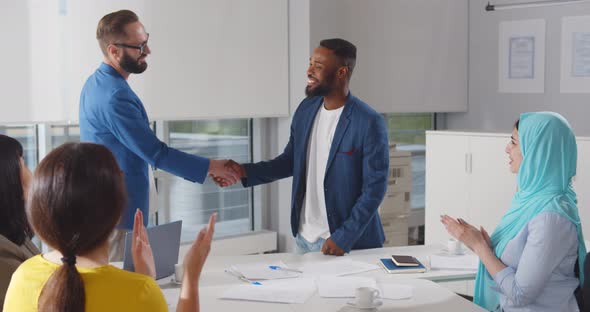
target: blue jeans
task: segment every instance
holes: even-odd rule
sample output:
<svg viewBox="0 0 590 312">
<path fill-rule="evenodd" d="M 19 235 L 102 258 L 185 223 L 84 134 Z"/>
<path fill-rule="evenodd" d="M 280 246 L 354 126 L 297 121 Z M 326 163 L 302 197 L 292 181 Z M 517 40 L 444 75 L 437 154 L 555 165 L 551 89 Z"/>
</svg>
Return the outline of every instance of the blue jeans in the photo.
<svg viewBox="0 0 590 312">
<path fill-rule="evenodd" d="M 296 244 L 296 248 L 295 252 L 301 255 L 310 252 L 317 252 L 321 251 L 321 249 L 325 241 L 326 240 L 322 238 L 318 238 L 316 242 L 309 242 L 298 233 L 295 239 Z"/>
</svg>

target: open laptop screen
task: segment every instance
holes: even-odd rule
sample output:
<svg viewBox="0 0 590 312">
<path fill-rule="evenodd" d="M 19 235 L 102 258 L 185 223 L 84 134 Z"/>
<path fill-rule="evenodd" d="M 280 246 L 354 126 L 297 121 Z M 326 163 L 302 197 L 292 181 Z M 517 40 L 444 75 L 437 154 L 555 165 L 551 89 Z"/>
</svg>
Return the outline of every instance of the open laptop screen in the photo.
<svg viewBox="0 0 590 312">
<path fill-rule="evenodd" d="M 156 280 L 174 274 L 174 266 L 178 261 L 182 221 L 173 222 L 152 227 L 146 229 L 154 257 L 156 272 Z M 130 271 L 134 271 L 134 267 L 132 259 L 131 249 L 132 241 L 132 232 L 127 232 L 125 239 L 125 249 L 123 265 L 123 269 Z"/>
</svg>

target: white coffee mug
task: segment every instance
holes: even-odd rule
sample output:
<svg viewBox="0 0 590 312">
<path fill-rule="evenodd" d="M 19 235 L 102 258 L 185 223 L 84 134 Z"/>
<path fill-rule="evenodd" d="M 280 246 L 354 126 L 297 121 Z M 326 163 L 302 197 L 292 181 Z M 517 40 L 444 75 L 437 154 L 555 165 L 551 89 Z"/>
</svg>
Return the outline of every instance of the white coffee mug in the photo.
<svg viewBox="0 0 590 312">
<path fill-rule="evenodd" d="M 175 282 L 180 283 L 181 283 L 183 278 L 184 270 L 183 264 L 175 264 L 174 269 L 174 278 Z"/>
<path fill-rule="evenodd" d="M 361 287 L 356 289 L 355 293 L 356 297 L 356 305 L 359 307 L 371 307 L 375 305 L 375 301 L 377 297 L 378 297 L 380 293 L 378 289 L 376 289 L 369 287 Z"/>
<path fill-rule="evenodd" d="M 453 238 L 450 238 L 447 243 L 447 249 L 450 254 L 455 254 L 455 255 L 464 253 L 463 252 L 463 247 L 461 242 Z"/>
</svg>

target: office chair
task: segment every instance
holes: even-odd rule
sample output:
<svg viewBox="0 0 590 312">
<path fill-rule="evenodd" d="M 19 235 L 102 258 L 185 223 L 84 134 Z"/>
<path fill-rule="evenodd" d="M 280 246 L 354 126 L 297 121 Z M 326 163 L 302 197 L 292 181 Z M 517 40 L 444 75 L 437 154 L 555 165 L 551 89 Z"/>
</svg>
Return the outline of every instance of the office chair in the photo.
<svg viewBox="0 0 590 312">
<path fill-rule="evenodd" d="M 590 252 L 588 253 L 587 253 L 583 269 L 585 279 L 584 283 L 582 287 L 582 294 L 580 299 L 582 299 L 578 301 L 580 307 L 580 311 L 585 312 L 590 312 Z"/>
</svg>

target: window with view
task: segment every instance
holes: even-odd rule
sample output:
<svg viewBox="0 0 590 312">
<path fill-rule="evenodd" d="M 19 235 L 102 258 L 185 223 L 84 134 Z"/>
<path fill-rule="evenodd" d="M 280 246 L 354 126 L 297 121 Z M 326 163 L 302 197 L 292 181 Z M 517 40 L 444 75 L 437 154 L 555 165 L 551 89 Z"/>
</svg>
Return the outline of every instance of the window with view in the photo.
<svg viewBox="0 0 590 312">
<path fill-rule="evenodd" d="M 253 229 L 252 212 L 252 190 L 243 188 L 239 183 L 233 186 L 223 189 L 214 184 L 211 179 L 207 179 L 203 185 L 194 183 L 172 175 L 158 173 L 159 212 L 158 213 L 159 223 L 183 219 L 182 241 L 193 241 L 198 232 L 207 221 L 212 212 L 218 212 L 218 223 L 216 227 L 216 236 L 224 236 L 248 232 Z M 252 158 L 251 145 L 251 119 L 237 119 L 231 120 L 174 121 L 163 123 L 164 140 L 172 147 L 193 154 L 215 159 L 233 159 L 239 163 L 250 162 Z"/>
<path fill-rule="evenodd" d="M 49 132 L 48 134 L 50 138 L 49 143 L 50 141 L 50 149 L 53 149 L 65 143 L 70 142 L 80 142 L 80 132 L 79 127 L 76 123 L 71 125 L 49 125 L 48 128 Z"/>
<path fill-rule="evenodd" d="M 430 113 L 394 113 L 385 115 L 388 127 L 388 134 L 390 142 L 395 143 L 397 150 L 410 151 L 412 155 L 412 183 L 411 206 L 414 209 L 423 209 L 425 206 L 425 153 L 425 131 L 434 129 L 434 114 Z"/>
<path fill-rule="evenodd" d="M 216 235 L 223 236 L 248 232 L 253 229 L 252 210 L 252 189 L 245 189 L 239 184 L 226 188 L 219 188 L 208 178 L 204 184 L 193 183 L 161 171 L 156 174 L 157 179 L 159 208 L 157 220 L 151 220 L 153 225 L 176 220 L 183 220 L 182 241 L 193 241 L 198 232 L 207 221 L 210 213 L 218 212 L 218 224 L 216 228 Z M 165 131 L 160 131 L 160 139 L 167 142 L 170 146 L 186 152 L 214 159 L 233 159 L 239 163 L 251 162 L 251 120 L 247 119 L 238 120 L 178 121 L 162 122 Z M 25 162 L 32 171 L 41 159 L 51 150 L 66 142 L 76 142 L 80 140 L 79 126 L 75 124 L 40 124 L 38 125 L 20 125 L 0 126 L 0 133 L 16 138 L 23 145 Z"/>
<path fill-rule="evenodd" d="M 26 165 L 32 170 L 33 170 L 38 162 L 37 127 L 34 125 L 14 125 L 10 126 L 0 126 L 0 134 L 6 135 L 14 138 L 20 142 L 23 147 L 23 157 Z"/>
<path fill-rule="evenodd" d="M 390 142 L 396 144 L 396 149 L 411 152 L 412 157 L 411 166 L 412 175 L 411 202 L 411 211 L 408 224 L 408 243 L 412 245 L 424 243 L 424 219 L 425 197 L 425 131 L 434 129 L 434 121 L 435 115 L 431 113 L 400 113 L 396 114 L 386 114 L 385 117 L 388 125 L 389 137 Z"/>
</svg>

